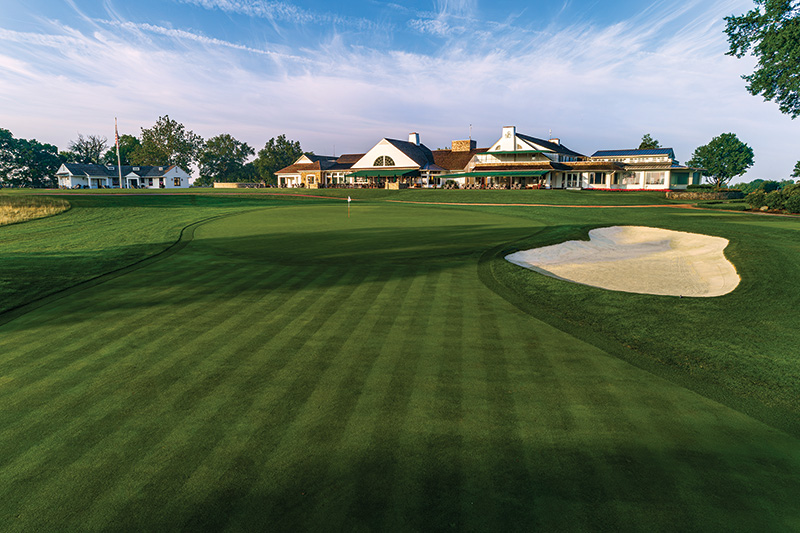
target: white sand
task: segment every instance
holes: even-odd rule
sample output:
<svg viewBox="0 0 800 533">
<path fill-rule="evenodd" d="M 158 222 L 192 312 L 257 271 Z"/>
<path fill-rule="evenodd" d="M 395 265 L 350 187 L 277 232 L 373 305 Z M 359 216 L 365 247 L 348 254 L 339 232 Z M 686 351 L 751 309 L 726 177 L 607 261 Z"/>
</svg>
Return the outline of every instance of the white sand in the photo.
<svg viewBox="0 0 800 533">
<path fill-rule="evenodd" d="M 614 226 L 589 231 L 590 241 L 570 241 L 555 245 L 518 252 L 505 257 L 512 263 L 561 279 L 611 290 L 648 294 L 705 297 L 719 296 L 731 292 L 738 286 L 740 279 L 732 263 L 725 258 L 723 252 L 728 243 L 725 238 L 640 226 Z"/>
</svg>

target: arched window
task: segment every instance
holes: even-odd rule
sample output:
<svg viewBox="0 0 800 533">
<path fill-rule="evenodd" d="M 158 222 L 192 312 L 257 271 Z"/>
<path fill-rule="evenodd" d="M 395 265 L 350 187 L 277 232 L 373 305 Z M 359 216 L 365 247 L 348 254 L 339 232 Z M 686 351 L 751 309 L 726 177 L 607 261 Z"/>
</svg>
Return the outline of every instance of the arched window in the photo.
<svg viewBox="0 0 800 533">
<path fill-rule="evenodd" d="M 391 157 L 387 156 L 379 156 L 375 161 L 373 165 L 374 166 L 393 166 L 396 164 L 395 163 Z"/>
</svg>

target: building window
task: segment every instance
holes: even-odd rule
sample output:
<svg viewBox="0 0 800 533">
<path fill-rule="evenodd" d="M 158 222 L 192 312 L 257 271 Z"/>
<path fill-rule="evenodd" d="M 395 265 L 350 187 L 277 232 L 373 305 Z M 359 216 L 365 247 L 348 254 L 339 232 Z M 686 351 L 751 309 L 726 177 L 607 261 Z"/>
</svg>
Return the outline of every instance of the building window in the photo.
<svg viewBox="0 0 800 533">
<path fill-rule="evenodd" d="M 393 166 L 396 164 L 395 163 L 391 157 L 387 156 L 379 156 L 375 161 L 373 165 L 374 166 Z"/>
<path fill-rule="evenodd" d="M 665 182 L 666 172 L 645 172 L 645 183 L 648 185 L 663 185 Z"/>
<path fill-rule="evenodd" d="M 174 177 L 174 181 L 173 182 L 175 187 L 180 187 L 181 185 L 181 178 L 179 177 Z"/>
<path fill-rule="evenodd" d="M 634 185 L 638 183 L 637 177 L 635 172 L 626 172 L 623 177 L 622 183 L 625 185 Z"/>
<path fill-rule="evenodd" d="M 605 184 L 605 173 L 596 172 L 594 173 L 590 173 L 590 184 L 596 185 L 600 185 Z"/>
</svg>

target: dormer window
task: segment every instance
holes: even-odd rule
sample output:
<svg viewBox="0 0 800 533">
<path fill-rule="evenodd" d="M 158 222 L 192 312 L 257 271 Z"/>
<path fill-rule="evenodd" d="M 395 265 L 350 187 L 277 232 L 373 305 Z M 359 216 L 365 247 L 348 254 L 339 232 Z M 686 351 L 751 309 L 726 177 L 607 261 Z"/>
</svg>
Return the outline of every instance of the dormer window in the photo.
<svg viewBox="0 0 800 533">
<path fill-rule="evenodd" d="M 393 166 L 396 164 L 395 163 L 391 157 L 387 156 L 380 156 L 374 161 L 373 166 L 377 167 L 380 166 Z"/>
</svg>

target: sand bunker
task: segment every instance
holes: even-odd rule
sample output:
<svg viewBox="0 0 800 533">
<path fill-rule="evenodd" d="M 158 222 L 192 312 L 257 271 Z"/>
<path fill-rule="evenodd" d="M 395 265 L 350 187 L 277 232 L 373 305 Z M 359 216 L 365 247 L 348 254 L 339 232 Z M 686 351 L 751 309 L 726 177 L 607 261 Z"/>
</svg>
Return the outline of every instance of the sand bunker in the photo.
<svg viewBox="0 0 800 533">
<path fill-rule="evenodd" d="M 518 252 L 505 256 L 508 261 L 553 277 L 606 289 L 647 294 L 704 297 L 721 296 L 735 289 L 740 280 L 734 266 L 722 254 L 729 240 L 718 237 L 639 226 L 614 226 L 589 231 L 590 241 L 570 241 L 555 245 Z"/>
</svg>

